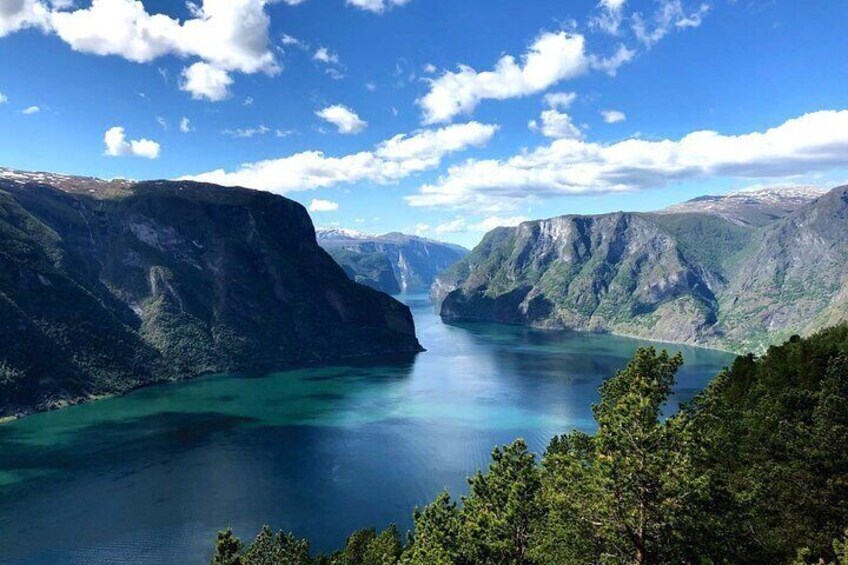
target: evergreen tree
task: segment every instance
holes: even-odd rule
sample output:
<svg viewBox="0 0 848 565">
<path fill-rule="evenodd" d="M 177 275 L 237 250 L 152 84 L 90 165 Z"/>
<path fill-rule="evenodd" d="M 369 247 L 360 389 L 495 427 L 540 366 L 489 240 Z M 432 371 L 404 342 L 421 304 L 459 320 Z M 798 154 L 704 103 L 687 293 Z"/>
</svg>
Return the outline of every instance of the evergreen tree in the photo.
<svg viewBox="0 0 848 565">
<path fill-rule="evenodd" d="M 402 565 L 459 565 L 465 563 L 460 557 L 460 518 L 456 503 L 452 502 L 448 493 L 442 492 L 437 497 L 435 501 L 422 509 L 416 509 L 414 516 L 414 532 L 411 537 L 409 544 L 403 552 L 401 561 Z"/>
<path fill-rule="evenodd" d="M 217 533 L 216 550 L 211 562 L 212 565 L 242 565 L 241 556 L 243 545 L 239 538 L 233 535 L 231 527 Z"/>
<path fill-rule="evenodd" d="M 470 493 L 463 501 L 461 516 L 461 544 L 462 552 L 469 562 L 481 565 L 519 565 L 532 563 L 528 552 L 532 526 L 542 515 L 536 498 L 540 487 L 540 473 L 533 454 L 529 452 L 524 441 L 519 439 L 502 449 L 496 448 L 492 454 L 492 462 L 486 474 L 479 472 L 469 479 Z"/>
<path fill-rule="evenodd" d="M 682 363 L 681 355 L 670 356 L 664 351 L 658 354 L 652 347 L 639 349 L 627 367 L 603 384 L 600 390 L 601 400 L 593 409 L 599 427 L 594 437 L 579 433 L 560 438 L 550 446 L 544 461 L 543 503 L 549 513 L 539 534 L 539 547 L 533 554 L 555 553 L 562 562 L 584 562 L 588 554 L 616 562 L 657 563 L 679 560 L 687 553 L 683 534 L 690 520 L 688 502 L 702 495 L 704 486 L 694 469 L 691 457 L 692 442 L 689 420 L 682 416 L 666 420 L 662 417 L 662 409 L 672 391 L 676 373 Z"/>
</svg>

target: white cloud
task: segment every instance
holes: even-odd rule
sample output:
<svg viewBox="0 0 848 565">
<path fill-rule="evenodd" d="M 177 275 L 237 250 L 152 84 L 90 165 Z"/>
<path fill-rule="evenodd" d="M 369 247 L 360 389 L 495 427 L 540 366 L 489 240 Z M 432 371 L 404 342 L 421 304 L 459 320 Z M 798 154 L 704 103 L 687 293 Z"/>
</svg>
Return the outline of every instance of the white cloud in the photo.
<svg viewBox="0 0 848 565">
<path fill-rule="evenodd" d="M 26 115 L 31 115 L 39 113 L 41 110 L 40 106 L 35 105 L 27 107 L 21 112 Z"/>
<path fill-rule="evenodd" d="M 224 100 L 230 97 L 229 87 L 235 82 L 226 71 L 202 62 L 198 62 L 184 69 L 181 76 L 180 89 L 190 93 L 194 99 L 205 99 L 214 102 Z"/>
<path fill-rule="evenodd" d="M 695 28 L 700 26 L 704 17 L 710 9 L 709 3 L 701 3 L 696 9 L 688 10 L 684 6 L 682 0 L 659 0 L 659 5 L 656 11 L 650 19 L 645 18 L 642 14 L 637 13 L 633 15 L 633 30 L 637 38 L 647 47 L 653 46 L 671 32 L 677 29 Z"/>
<path fill-rule="evenodd" d="M 525 96 L 540 92 L 561 81 L 581 74 L 587 70 L 590 63 L 585 51 L 585 41 L 582 35 L 564 32 L 544 33 L 537 38 L 522 57 L 520 64 L 512 55 L 505 55 L 497 63 L 492 71 L 478 72 L 469 66 L 461 65 L 457 71 L 445 73 L 434 79 L 429 79 L 430 91 L 417 101 L 423 111 L 424 122 L 428 124 L 448 122 L 458 115 L 471 113 L 481 101 L 488 99 L 500 100 Z"/>
<path fill-rule="evenodd" d="M 50 8 L 42 0 L 0 0 L 0 37 L 28 28 L 36 27 L 45 31 L 49 29 L 50 15 Z"/>
<path fill-rule="evenodd" d="M 336 202 L 328 200 L 317 199 L 313 199 L 309 206 L 309 210 L 313 212 L 328 212 L 337 211 L 339 208 L 339 204 Z"/>
<path fill-rule="evenodd" d="M 624 15 L 623 13 L 626 0 L 600 0 L 597 5 L 600 12 L 597 16 L 590 19 L 590 26 L 613 35 L 618 35 L 619 31 Z"/>
<path fill-rule="evenodd" d="M 424 73 L 428 74 L 432 74 L 436 73 L 438 69 L 435 65 L 431 63 L 428 63 L 423 66 L 423 69 Z"/>
<path fill-rule="evenodd" d="M 466 231 L 466 221 L 462 218 L 457 218 L 453 220 L 436 226 L 434 231 L 439 235 L 458 233 Z"/>
<path fill-rule="evenodd" d="M 8 98 L 4 93 L 0 92 L 0 104 L 4 104 L 8 102 Z"/>
<path fill-rule="evenodd" d="M 446 155 L 486 144 L 498 130 L 497 126 L 470 122 L 465 124 L 456 124 L 437 130 L 423 130 L 410 135 L 399 135 L 379 144 L 372 151 L 364 151 L 339 157 L 329 157 L 318 151 L 307 151 L 280 158 L 246 164 L 230 173 L 222 169 L 183 178 L 229 186 L 242 186 L 282 193 L 301 191 L 347 183 L 367 181 L 379 184 L 392 183 L 416 173 L 438 167 Z"/>
<path fill-rule="evenodd" d="M 193 131 L 190 121 L 190 119 L 186 117 L 182 117 L 179 128 L 182 133 L 188 133 Z"/>
<path fill-rule="evenodd" d="M 602 57 L 595 55 L 590 56 L 590 65 L 592 69 L 603 72 L 611 76 L 616 76 L 619 68 L 623 65 L 633 60 L 636 55 L 636 51 L 630 49 L 624 45 L 620 45 L 614 54 L 608 57 Z"/>
<path fill-rule="evenodd" d="M 156 159 L 160 154 L 160 146 L 157 142 L 147 139 L 133 140 L 127 141 L 125 131 L 123 127 L 117 126 L 108 130 L 104 136 L 104 141 L 106 146 L 105 155 L 117 157 L 120 156 L 132 156 L 141 157 L 149 159 Z"/>
<path fill-rule="evenodd" d="M 271 129 L 264 125 L 260 125 L 257 127 L 230 129 L 226 129 L 221 132 L 222 134 L 231 136 L 237 138 L 250 138 L 261 135 L 265 135 L 271 132 Z"/>
<path fill-rule="evenodd" d="M 622 122 L 626 120 L 626 116 L 623 112 L 616 110 L 605 110 L 600 112 L 603 119 L 605 123 L 612 124 Z"/>
<path fill-rule="evenodd" d="M 168 131 L 168 124 L 167 120 L 163 117 L 159 116 L 155 118 L 157 122 L 163 129 L 164 130 Z"/>
<path fill-rule="evenodd" d="M 401 6 L 406 4 L 411 0 L 347 0 L 347 4 L 361 9 L 375 13 L 381 13 L 390 7 L 397 6 Z"/>
<path fill-rule="evenodd" d="M 712 131 L 696 131 L 676 140 L 649 141 L 640 139 L 629 139 L 608 145 L 573 139 L 562 139 L 504 160 L 471 160 L 453 167 L 435 184 L 422 186 L 419 193 L 406 198 L 409 204 L 415 206 L 460 206 L 481 209 L 503 210 L 526 200 L 574 194 L 622 191 L 655 188 L 689 179 L 720 177 L 763 179 L 821 172 L 848 165 L 848 110 L 808 113 L 765 131 L 736 135 L 725 135 Z"/>
<path fill-rule="evenodd" d="M 222 80 L 228 87 L 232 80 L 228 73 L 237 72 L 250 74 L 261 72 L 272 75 L 281 71 L 269 43 L 270 19 L 264 8 L 273 0 L 202 0 L 202 5 L 188 3 L 192 17 L 182 21 L 163 14 L 149 14 L 141 0 L 93 0 L 88 8 L 68 9 L 50 8 L 44 0 L 3 0 L 0 4 L 0 36 L 28 27 L 39 27 L 46 32 L 54 33 L 76 51 L 102 56 L 115 55 L 137 63 L 146 63 L 167 55 L 200 59 L 185 70 L 183 87 L 196 97 L 217 100 L 223 99 L 221 87 Z M 217 83 L 218 90 L 210 90 Z"/>
<path fill-rule="evenodd" d="M 549 93 L 545 95 L 544 100 L 547 105 L 552 109 L 564 110 L 569 108 L 577 98 L 577 94 L 573 92 L 558 92 L 556 93 Z"/>
<path fill-rule="evenodd" d="M 338 132 L 346 135 L 357 134 L 364 130 L 367 126 L 367 122 L 363 120 L 352 110 L 345 106 L 337 104 L 325 108 L 316 112 L 316 115 L 322 119 L 336 126 Z"/>
<path fill-rule="evenodd" d="M 303 49 L 307 49 L 306 43 L 299 39 L 291 35 L 283 33 L 281 37 L 281 43 L 285 46 L 294 46 Z"/>
<path fill-rule="evenodd" d="M 582 137 L 582 131 L 574 124 L 570 115 L 553 109 L 541 112 L 540 121 L 534 120 L 528 123 L 528 127 L 533 131 L 538 131 L 547 137 L 554 138 L 567 138 L 578 139 Z"/>
<path fill-rule="evenodd" d="M 523 222 L 528 221 L 528 218 L 523 216 L 504 217 L 494 216 L 490 216 L 478 222 L 468 224 L 465 218 L 459 218 L 436 226 L 435 231 L 438 235 L 472 232 L 488 232 L 498 227 L 513 227 L 518 225 Z"/>
<path fill-rule="evenodd" d="M 313 56 L 313 60 L 329 65 L 334 65 L 339 64 L 340 60 L 339 55 L 331 51 L 325 47 L 319 47 L 315 52 Z"/>
<path fill-rule="evenodd" d="M 503 217 L 491 216 L 478 223 L 469 226 L 470 231 L 487 232 L 499 227 L 514 227 L 530 219 L 523 216 Z"/>
</svg>

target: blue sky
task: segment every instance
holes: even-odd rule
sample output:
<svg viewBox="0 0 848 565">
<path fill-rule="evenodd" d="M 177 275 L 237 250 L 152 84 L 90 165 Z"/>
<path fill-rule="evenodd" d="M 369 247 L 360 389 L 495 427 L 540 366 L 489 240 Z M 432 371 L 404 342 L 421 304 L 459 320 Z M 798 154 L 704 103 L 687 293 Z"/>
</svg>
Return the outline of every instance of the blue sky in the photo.
<svg viewBox="0 0 848 565">
<path fill-rule="evenodd" d="M 777 0 L 532 0 L 206 0 L 192 4 L 159 0 L 0 0 L 0 166 L 107 177 L 150 178 L 193 178 L 278 192 L 312 207 L 315 224 L 379 232 L 402 230 L 473 246 L 488 228 L 525 219 L 575 213 L 655 209 L 705 193 L 718 193 L 758 184 L 836 184 L 848 178 L 848 2 Z"/>
</svg>

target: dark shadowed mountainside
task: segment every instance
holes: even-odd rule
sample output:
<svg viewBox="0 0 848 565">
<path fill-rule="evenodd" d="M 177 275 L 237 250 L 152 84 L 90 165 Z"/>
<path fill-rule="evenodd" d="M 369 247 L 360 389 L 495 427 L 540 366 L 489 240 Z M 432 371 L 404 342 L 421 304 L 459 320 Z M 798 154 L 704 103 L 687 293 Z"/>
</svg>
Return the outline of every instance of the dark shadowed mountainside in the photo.
<svg viewBox="0 0 848 565">
<path fill-rule="evenodd" d="M 311 220 L 301 204 L 264 192 L 185 182 L 146 182 L 110 181 L 0 170 L 0 417 L 59 406 L 102 395 L 119 393 L 153 382 L 190 377 L 201 373 L 273 368 L 387 354 L 411 354 L 420 350 L 409 308 L 383 294 L 353 282 L 317 244 Z"/>
</svg>

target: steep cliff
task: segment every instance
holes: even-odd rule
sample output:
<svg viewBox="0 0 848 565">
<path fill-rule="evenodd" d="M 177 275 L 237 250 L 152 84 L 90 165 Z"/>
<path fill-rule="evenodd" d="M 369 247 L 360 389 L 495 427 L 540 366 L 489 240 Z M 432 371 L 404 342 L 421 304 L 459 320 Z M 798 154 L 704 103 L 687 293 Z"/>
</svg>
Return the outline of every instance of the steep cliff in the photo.
<svg viewBox="0 0 848 565">
<path fill-rule="evenodd" d="M 0 171 L 0 268 L 0 416 L 53 407 L 101 395 L 119 393 L 149 383 L 211 372 L 275 368 L 356 357 L 420 351 L 409 309 L 384 294 L 353 282 L 316 243 L 314 229 L 303 206 L 270 193 L 183 182 L 115 182 Z"/>
<path fill-rule="evenodd" d="M 793 333 L 809 334 L 815 330 L 848 319 L 848 242 L 844 237 L 848 223 L 848 199 L 843 187 L 816 199 L 819 193 L 790 194 L 786 202 L 777 202 L 771 193 L 759 209 L 754 199 L 719 202 L 710 198 L 708 208 L 699 212 L 695 201 L 658 213 L 620 213 L 595 216 L 569 216 L 524 223 L 516 228 L 491 231 L 471 254 L 437 279 L 432 290 L 443 318 L 450 321 L 482 320 L 596 331 L 608 331 L 656 339 L 729 348 L 736 350 L 760 349 Z"/>
</svg>

